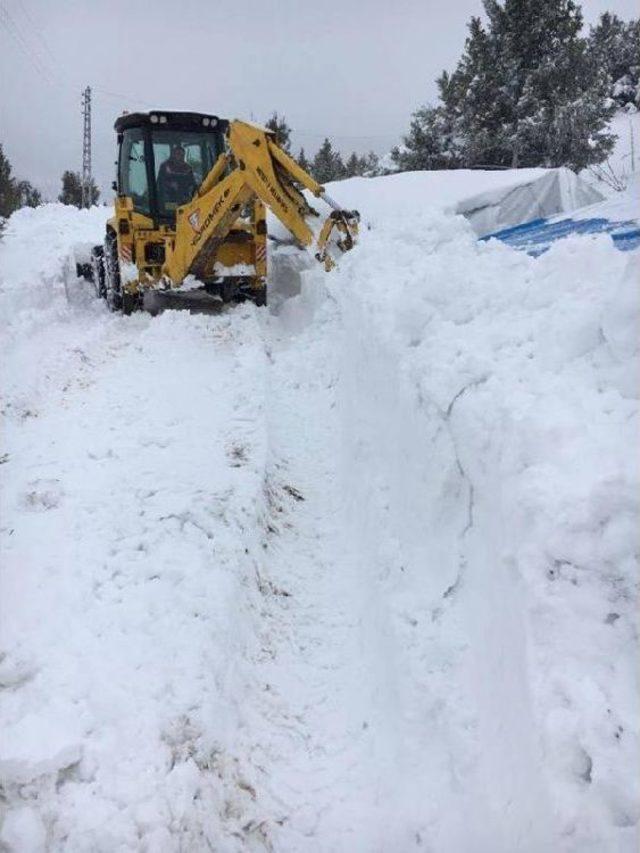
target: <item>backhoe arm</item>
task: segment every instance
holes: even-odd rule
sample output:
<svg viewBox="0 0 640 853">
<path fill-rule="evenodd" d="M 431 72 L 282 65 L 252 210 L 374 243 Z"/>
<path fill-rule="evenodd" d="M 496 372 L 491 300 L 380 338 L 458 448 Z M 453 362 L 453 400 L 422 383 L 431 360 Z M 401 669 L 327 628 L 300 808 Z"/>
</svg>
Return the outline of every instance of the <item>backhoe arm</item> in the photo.
<svg viewBox="0 0 640 853">
<path fill-rule="evenodd" d="M 264 203 L 303 246 L 310 247 L 315 243 L 315 256 L 329 269 L 335 264 L 328 252 L 329 240 L 334 229 L 339 234 L 336 244 L 342 252 L 352 248 L 356 236 L 359 217 L 357 211 L 345 211 L 326 195 L 322 186 L 309 175 L 274 142 L 273 133 L 259 126 L 235 120 L 230 123 L 228 133 L 229 153 L 222 154 L 202 183 L 195 197 L 177 210 L 175 242 L 169 248 L 162 272 L 175 284 L 180 284 L 189 273 L 199 276 L 215 256 L 218 248 L 240 216 L 245 205 L 257 197 Z M 333 208 L 316 237 L 307 220 L 320 216 L 307 202 L 299 187 L 303 187 Z"/>
</svg>

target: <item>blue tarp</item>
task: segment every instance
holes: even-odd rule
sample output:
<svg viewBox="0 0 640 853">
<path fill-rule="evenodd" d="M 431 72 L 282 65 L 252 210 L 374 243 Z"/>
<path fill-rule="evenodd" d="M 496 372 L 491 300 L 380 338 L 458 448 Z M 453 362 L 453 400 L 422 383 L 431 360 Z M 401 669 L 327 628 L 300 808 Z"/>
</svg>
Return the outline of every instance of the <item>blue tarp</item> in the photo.
<svg viewBox="0 0 640 853">
<path fill-rule="evenodd" d="M 570 218 L 554 222 L 542 218 L 486 235 L 479 239 L 484 241 L 495 238 L 517 249 L 524 250 L 535 258 L 548 250 L 553 242 L 573 234 L 580 235 L 606 233 L 612 237 L 615 246 L 623 252 L 640 247 L 640 223 L 634 220 L 624 221 L 613 221 L 603 218 L 582 219 L 576 220 Z"/>
</svg>

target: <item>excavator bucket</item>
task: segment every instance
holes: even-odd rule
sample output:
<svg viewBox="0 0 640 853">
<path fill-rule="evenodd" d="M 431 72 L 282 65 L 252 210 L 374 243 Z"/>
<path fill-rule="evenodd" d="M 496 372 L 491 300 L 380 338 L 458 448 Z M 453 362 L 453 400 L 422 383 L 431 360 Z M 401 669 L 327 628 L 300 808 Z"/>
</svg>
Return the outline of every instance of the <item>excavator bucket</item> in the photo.
<svg viewBox="0 0 640 853">
<path fill-rule="evenodd" d="M 349 251 L 355 244 L 358 235 L 359 215 L 358 211 L 347 211 L 336 206 L 324 223 L 317 241 L 318 250 L 315 256 L 317 260 L 323 263 L 326 271 L 330 271 L 336 264 L 329 251 L 331 238 L 335 235 L 335 244 L 341 252 Z M 324 199 L 333 206 L 325 192 Z"/>
</svg>

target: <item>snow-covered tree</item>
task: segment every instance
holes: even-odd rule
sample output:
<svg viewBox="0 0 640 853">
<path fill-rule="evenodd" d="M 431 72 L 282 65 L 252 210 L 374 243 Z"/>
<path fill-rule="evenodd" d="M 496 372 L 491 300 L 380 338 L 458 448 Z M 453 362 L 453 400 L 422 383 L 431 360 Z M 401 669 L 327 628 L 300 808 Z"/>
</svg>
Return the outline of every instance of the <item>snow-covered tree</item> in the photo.
<svg viewBox="0 0 640 853">
<path fill-rule="evenodd" d="M 363 170 L 363 163 L 361 158 L 353 151 L 345 163 L 345 177 L 352 177 L 361 175 Z"/>
<path fill-rule="evenodd" d="M 362 174 L 367 177 L 373 177 L 380 174 L 380 160 L 377 154 L 372 151 L 370 151 L 361 158 Z"/>
<path fill-rule="evenodd" d="M 591 29 L 589 36 L 589 50 L 592 60 L 607 76 L 609 94 L 619 108 L 640 108 L 640 20 L 635 20 L 625 23 L 615 15 L 607 12 L 601 15 L 597 25 Z"/>
<path fill-rule="evenodd" d="M 405 138 L 403 146 L 392 149 L 391 158 L 401 171 L 459 168 L 462 164 L 462 153 L 453 132 L 453 123 L 451 115 L 444 106 L 426 106 L 417 110 L 413 115 L 409 131 Z"/>
<path fill-rule="evenodd" d="M 291 129 L 287 123 L 285 117 L 278 114 L 275 110 L 265 124 L 266 128 L 274 132 L 277 144 L 288 153 L 290 153 L 290 143 Z"/>
<path fill-rule="evenodd" d="M 61 203 L 78 207 L 82 207 L 82 180 L 79 173 L 67 170 L 63 173 L 62 180 L 62 190 L 58 198 Z M 97 203 L 100 193 L 94 181 L 92 179 L 91 188 L 91 203 L 92 205 Z"/>
<path fill-rule="evenodd" d="M 31 185 L 29 181 L 16 179 L 12 174 L 12 167 L 0 143 L 0 219 L 7 218 L 16 210 L 22 207 L 37 207 L 42 201 L 41 193 Z"/>
<path fill-rule="evenodd" d="M 311 171 L 316 180 L 321 183 L 326 183 L 332 181 L 339 180 L 345 177 L 345 168 L 340 153 L 335 151 L 329 139 L 326 138 L 314 158 Z"/>
<path fill-rule="evenodd" d="M 613 145 L 613 138 L 607 131 L 607 124 L 613 112 L 613 106 L 607 96 L 605 77 L 590 59 L 586 39 L 581 36 L 582 14 L 574 0 L 483 0 L 487 21 L 486 26 L 477 16 L 471 19 L 463 54 L 452 74 L 443 73 L 438 81 L 440 103 L 434 107 L 424 107 L 415 113 L 403 149 L 393 154 L 400 168 L 442 168 L 466 166 L 567 166 L 577 170 L 603 160 Z"/>
<path fill-rule="evenodd" d="M 311 164 L 308 160 L 304 151 L 304 147 L 302 147 L 297 157 L 297 161 L 301 168 L 308 172 L 309 172 L 311 168 Z"/>
</svg>

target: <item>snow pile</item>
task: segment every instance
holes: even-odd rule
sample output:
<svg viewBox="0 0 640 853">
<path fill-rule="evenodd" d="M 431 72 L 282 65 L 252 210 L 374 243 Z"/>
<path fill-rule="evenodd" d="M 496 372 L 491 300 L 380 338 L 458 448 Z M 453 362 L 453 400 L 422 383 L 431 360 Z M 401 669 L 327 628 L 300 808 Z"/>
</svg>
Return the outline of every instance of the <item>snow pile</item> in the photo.
<svg viewBox="0 0 640 853">
<path fill-rule="evenodd" d="M 68 282 L 75 282 L 75 248 L 102 242 L 104 225 L 109 213 L 108 209 L 95 207 L 87 211 L 60 204 L 48 204 L 35 209 L 23 208 L 10 217 L 0 237 L 0 321 L 5 357 L 1 370 L 3 403 L 5 411 L 18 417 L 30 417 L 47 396 L 51 379 L 58 372 L 81 369 L 80 351 L 85 342 L 104 331 L 104 313 L 93 298 L 90 290 L 68 292 Z M 34 351 L 34 340 L 39 344 Z"/>
<path fill-rule="evenodd" d="M 41 311 L 47 312 L 50 323 L 67 314 L 65 282 L 69 277 L 75 278 L 75 248 L 93 244 L 104 232 L 104 224 L 112 210 L 108 208 L 94 207 L 89 210 L 78 210 L 74 207 L 55 203 L 35 208 L 22 208 L 10 217 L 2 233 L 2 250 L 0 274 L 0 314 L 8 325 L 9 334 L 14 327 L 19 330 L 16 334 L 28 333 L 35 318 L 42 319 Z"/>
<path fill-rule="evenodd" d="M 0 246 L 0 277 L 3 318 L 2 591 L 0 630 L 0 776 L 4 794 L 0 843 L 10 851 L 180 851 L 431 850 L 436 853 L 636 850 L 638 838 L 636 623 L 638 465 L 631 452 L 638 429 L 637 252 L 619 253 L 608 236 L 568 237 L 537 260 L 495 242 L 480 244 L 467 220 L 450 213 L 465 195 L 464 175 L 417 173 L 339 183 L 330 193 L 363 213 L 361 242 L 328 277 L 290 246 L 272 253 L 273 313 L 246 304 L 217 315 L 112 316 L 68 267 L 75 243 L 100 240 L 104 215 L 48 206 L 11 219 Z M 489 189 L 486 177 L 467 172 L 466 196 Z"/>
<path fill-rule="evenodd" d="M 411 773 L 397 780 L 405 810 L 441 826 L 435 850 L 466 849 L 463 838 L 485 839 L 475 849 L 634 850 L 640 813 L 636 756 L 638 747 L 636 571 L 639 466 L 632 454 L 638 423 L 638 253 L 618 254 L 607 237 L 565 240 L 537 261 L 496 244 L 480 245 L 463 222 L 433 215 L 411 223 L 388 223 L 362 235 L 361 245 L 343 260 L 329 287 L 344 316 L 345 419 L 350 494 L 362 526 L 362 542 L 371 558 L 369 583 L 383 585 L 384 631 L 396 637 L 401 701 L 398 710 L 415 742 L 437 743 L 436 757 L 410 754 Z M 443 741 L 453 785 L 426 804 L 419 792 L 434 789 L 434 769 Z"/>
</svg>

